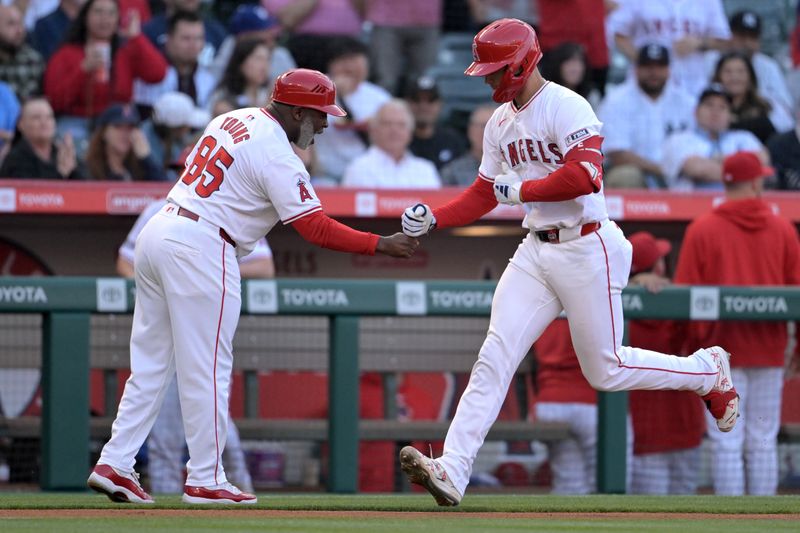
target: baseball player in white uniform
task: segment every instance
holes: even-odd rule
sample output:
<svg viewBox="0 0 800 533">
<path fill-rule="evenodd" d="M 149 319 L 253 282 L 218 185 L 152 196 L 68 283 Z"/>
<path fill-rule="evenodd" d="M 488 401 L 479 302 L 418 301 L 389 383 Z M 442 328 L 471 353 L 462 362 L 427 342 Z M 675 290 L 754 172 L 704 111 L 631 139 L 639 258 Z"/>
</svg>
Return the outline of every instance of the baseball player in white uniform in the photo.
<svg viewBox="0 0 800 533">
<path fill-rule="evenodd" d="M 257 502 L 256 495 L 245 493 L 227 481 L 221 459 L 227 433 L 229 389 L 233 359 L 232 342 L 240 311 L 240 272 L 236 258 L 249 254 L 259 240 L 279 221 L 293 226 L 303 238 L 323 247 L 346 252 L 368 254 L 381 253 L 397 257 L 410 257 L 419 242 L 401 233 L 386 237 L 356 231 L 326 216 L 309 180 L 309 175 L 289 143 L 306 149 L 327 125 L 327 115 L 342 116 L 345 112 L 335 104 L 335 86 L 324 74 L 306 69 L 293 69 L 276 79 L 271 101 L 263 108 L 241 108 L 213 119 L 189 155 L 183 175 L 168 194 L 168 204 L 145 225 L 135 245 L 136 301 L 131 339 L 131 375 L 126 385 L 110 438 L 87 482 L 91 488 L 121 502 L 150 503 L 154 501 L 141 487 L 134 469 L 134 458 L 151 429 L 172 376 L 176 373 L 189 456 L 183 502 L 249 504 Z"/>
<path fill-rule="evenodd" d="M 148 441 L 148 471 L 151 490 L 155 493 L 169 494 L 182 493 L 184 484 L 183 460 L 185 445 L 185 436 L 182 424 L 182 415 L 177 385 L 177 379 L 175 375 L 168 388 L 159 413 L 153 425 Z M 228 478 L 232 478 L 245 492 L 253 491 L 252 479 L 248 470 L 238 431 L 233 419 L 229 416 L 227 437 L 223 460 Z M 165 199 L 152 202 L 143 210 L 118 251 L 117 264 L 117 271 L 119 275 L 130 278 L 134 278 L 135 242 L 146 223 L 167 204 Z M 240 274 L 242 278 L 273 278 L 275 271 L 272 252 L 265 237 L 257 242 L 253 252 L 239 259 Z"/>
<path fill-rule="evenodd" d="M 500 203 L 515 205 L 523 204 L 528 212 L 523 225 L 531 230 L 511 259 L 495 290 L 488 334 L 446 437 L 443 455 L 437 459 L 426 457 L 411 446 L 400 450 L 401 466 L 411 481 L 425 487 L 441 505 L 457 505 L 463 497 L 477 453 L 498 414 L 514 372 L 532 344 L 563 309 L 567 316 L 573 343 L 584 376 L 595 389 L 605 391 L 632 389 L 671 389 L 692 390 L 703 396 L 721 431 L 731 431 L 738 415 L 738 396 L 730 379 L 729 354 L 719 347 L 701 349 L 686 358 L 622 346 L 623 324 L 621 292 L 627 283 L 633 249 L 617 225 L 608 220 L 602 188 L 601 125 L 587 101 L 570 90 L 543 79 L 536 65 L 542 56 L 534 30 L 523 21 L 502 18 L 477 33 L 473 45 L 473 62 L 465 72 L 469 76 L 483 76 L 494 91 L 493 99 L 501 104 L 485 128 L 483 157 L 475 183 L 454 200 L 434 210 L 422 204 L 407 208 L 402 217 L 403 231 L 410 236 L 423 236 L 433 228 L 459 226 L 476 220 Z"/>
</svg>

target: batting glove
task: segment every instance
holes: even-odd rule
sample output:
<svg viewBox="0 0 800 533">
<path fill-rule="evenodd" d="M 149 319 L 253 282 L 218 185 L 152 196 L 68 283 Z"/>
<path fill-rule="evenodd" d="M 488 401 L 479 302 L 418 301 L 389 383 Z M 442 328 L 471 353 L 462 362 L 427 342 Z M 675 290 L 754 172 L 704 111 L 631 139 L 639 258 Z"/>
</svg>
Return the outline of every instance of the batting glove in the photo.
<svg viewBox="0 0 800 533">
<path fill-rule="evenodd" d="M 510 169 L 505 162 L 501 162 L 501 166 L 503 173 L 495 177 L 494 182 L 494 191 L 496 199 L 500 203 L 510 205 L 519 205 L 523 203 L 520 197 L 520 193 L 522 181 L 518 174 Z"/>
<path fill-rule="evenodd" d="M 406 208 L 401 218 L 403 233 L 408 236 L 413 237 L 419 237 L 428 233 L 436 227 L 436 220 L 429 206 L 420 203 L 410 207 Z"/>
</svg>

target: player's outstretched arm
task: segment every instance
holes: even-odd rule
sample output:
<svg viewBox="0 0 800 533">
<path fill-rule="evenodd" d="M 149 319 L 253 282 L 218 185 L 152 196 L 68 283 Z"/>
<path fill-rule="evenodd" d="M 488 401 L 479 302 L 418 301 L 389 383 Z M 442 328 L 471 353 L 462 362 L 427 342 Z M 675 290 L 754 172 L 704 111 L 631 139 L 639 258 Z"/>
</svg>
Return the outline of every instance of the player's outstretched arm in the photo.
<svg viewBox="0 0 800 533">
<path fill-rule="evenodd" d="M 426 205 L 420 204 L 407 208 L 401 218 L 404 234 L 416 237 L 427 234 L 431 230 L 437 227 L 453 227 L 466 225 L 477 220 L 497 206 L 497 201 L 494 194 L 491 181 L 485 179 L 479 176 L 473 184 L 445 205 L 432 210 Z"/>
<path fill-rule="evenodd" d="M 317 211 L 292 222 L 292 226 L 304 239 L 313 244 L 326 248 L 338 251 L 368 255 L 380 253 L 396 257 L 410 257 L 418 245 L 418 240 L 399 233 L 386 237 L 379 236 L 374 234 L 353 229 L 332 219 L 320 211 Z"/>
</svg>

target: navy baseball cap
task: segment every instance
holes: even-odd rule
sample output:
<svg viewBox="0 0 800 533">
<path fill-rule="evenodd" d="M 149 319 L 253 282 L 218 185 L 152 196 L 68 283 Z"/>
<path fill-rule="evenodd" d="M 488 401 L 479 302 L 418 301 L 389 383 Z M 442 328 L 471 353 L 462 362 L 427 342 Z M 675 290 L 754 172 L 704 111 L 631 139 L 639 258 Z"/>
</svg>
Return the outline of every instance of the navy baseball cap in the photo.
<svg viewBox="0 0 800 533">
<path fill-rule="evenodd" d="M 761 32 L 761 19 L 757 13 L 749 10 L 745 10 L 735 13 L 730 20 L 730 28 L 733 33 L 752 35 L 758 37 Z"/>
<path fill-rule="evenodd" d="M 440 96 L 438 86 L 435 79 L 431 76 L 424 75 L 413 81 L 408 87 L 405 93 L 407 100 L 418 101 L 422 95 L 427 95 L 431 101 L 439 100 Z"/>
<path fill-rule="evenodd" d="M 733 105 L 733 100 L 730 94 L 721 84 L 717 83 L 713 83 L 705 88 L 702 92 L 698 100 L 698 104 L 703 102 L 707 98 L 711 96 L 722 96 L 727 100 L 729 104 Z"/>
<path fill-rule="evenodd" d="M 639 50 L 637 60 L 637 66 L 655 65 L 668 66 L 670 60 L 669 51 L 665 46 L 654 43 L 653 43 L 642 46 Z"/>
<path fill-rule="evenodd" d="M 276 26 L 280 23 L 277 18 L 270 15 L 268 11 L 259 5 L 246 4 L 239 6 L 231 17 L 229 24 L 229 32 L 235 35 L 245 32 L 268 30 Z"/>
<path fill-rule="evenodd" d="M 135 106 L 130 104 L 112 104 L 97 117 L 97 126 L 118 125 L 138 126 L 141 122 L 141 118 Z"/>
</svg>

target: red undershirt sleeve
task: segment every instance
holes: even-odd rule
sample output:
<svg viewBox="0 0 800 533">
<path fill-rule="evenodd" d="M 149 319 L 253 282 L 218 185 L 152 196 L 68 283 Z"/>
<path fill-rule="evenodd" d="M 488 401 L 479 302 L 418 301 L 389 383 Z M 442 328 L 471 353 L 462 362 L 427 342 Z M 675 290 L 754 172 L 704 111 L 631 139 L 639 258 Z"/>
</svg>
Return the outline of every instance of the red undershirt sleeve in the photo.
<svg viewBox="0 0 800 533">
<path fill-rule="evenodd" d="M 567 153 L 563 166 L 542 179 L 525 181 L 522 185 L 520 191 L 520 197 L 523 202 L 553 202 L 570 200 L 588 194 L 599 192 L 602 184 L 602 170 L 603 156 L 600 150 L 603 138 L 599 136 L 594 136 L 580 143 Z"/>
<path fill-rule="evenodd" d="M 439 228 L 463 226 L 475 221 L 496 207 L 498 203 L 494 195 L 492 182 L 478 176 L 473 184 L 444 206 L 434 209 L 433 213 Z"/>
<path fill-rule="evenodd" d="M 292 227 L 307 241 L 321 247 L 343 252 L 356 253 L 367 255 L 375 255 L 377 245 L 380 236 L 370 233 L 356 230 L 334 220 L 320 211 L 316 211 L 291 223 Z"/>
</svg>

